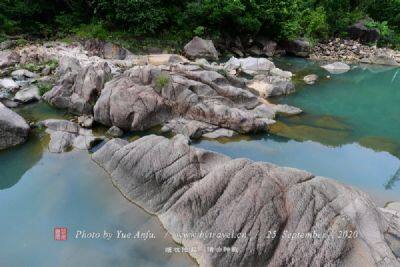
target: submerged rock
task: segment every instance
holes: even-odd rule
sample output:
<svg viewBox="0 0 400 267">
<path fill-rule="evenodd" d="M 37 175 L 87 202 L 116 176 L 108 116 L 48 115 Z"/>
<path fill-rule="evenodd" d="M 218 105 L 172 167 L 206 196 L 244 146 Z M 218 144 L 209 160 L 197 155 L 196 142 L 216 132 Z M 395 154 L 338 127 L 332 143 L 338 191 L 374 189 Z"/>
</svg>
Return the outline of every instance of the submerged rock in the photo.
<svg viewBox="0 0 400 267">
<path fill-rule="evenodd" d="M 246 159 L 232 159 L 223 155 L 189 146 L 187 139 L 179 135 L 170 140 L 163 137 L 150 135 L 131 143 L 120 139 L 113 139 L 93 154 L 93 160 L 102 167 L 111 175 L 113 182 L 125 196 L 152 214 L 156 214 L 175 240 L 187 247 L 196 247 L 198 251 L 190 253 L 201 266 L 376 266 L 399 266 L 399 262 L 396 258 L 397 248 L 392 237 L 400 234 L 400 216 L 385 209 L 378 209 L 372 200 L 364 193 L 352 187 L 343 185 L 335 181 L 295 169 L 280 167 L 272 164 L 256 162 Z M 240 253 L 235 253 L 224 250 L 219 253 L 208 253 L 207 247 L 235 248 Z M 197 233 L 210 234 L 210 238 L 204 238 Z M 183 233 L 195 233 L 184 237 Z M 216 237 L 212 233 L 221 235 Z"/>
<path fill-rule="evenodd" d="M 329 73 L 334 74 L 342 74 L 347 72 L 350 70 L 350 66 L 345 63 L 341 62 L 335 62 L 333 63 L 322 66 L 320 66 L 329 72 Z"/>
<path fill-rule="evenodd" d="M 30 128 L 24 119 L 19 115 L 3 105 L 4 104 L 0 103 L 0 150 L 17 145 L 23 143 L 27 140 Z"/>
<path fill-rule="evenodd" d="M 306 84 L 311 85 L 316 84 L 314 83 L 318 80 L 318 76 L 315 74 L 312 74 L 305 76 L 303 79 Z"/>
<path fill-rule="evenodd" d="M 234 136 L 238 134 L 234 131 L 226 129 L 217 129 L 217 130 L 204 134 L 203 137 L 211 139 L 216 139 L 220 138 L 225 137 L 229 138 Z"/>
<path fill-rule="evenodd" d="M 191 59 L 202 58 L 204 58 L 210 60 L 218 60 L 218 53 L 212 41 L 210 40 L 205 40 L 201 38 L 196 36 L 189 43 L 185 45 L 184 49 L 185 55 Z"/>
</svg>

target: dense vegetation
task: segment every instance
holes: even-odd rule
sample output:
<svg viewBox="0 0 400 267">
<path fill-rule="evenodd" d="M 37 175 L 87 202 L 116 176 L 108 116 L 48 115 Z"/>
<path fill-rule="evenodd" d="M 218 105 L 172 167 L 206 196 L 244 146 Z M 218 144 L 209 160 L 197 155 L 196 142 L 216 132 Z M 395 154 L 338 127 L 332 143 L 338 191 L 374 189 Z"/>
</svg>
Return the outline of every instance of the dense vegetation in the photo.
<svg viewBox="0 0 400 267">
<path fill-rule="evenodd" d="M 383 43 L 400 45 L 400 0 L 241 0 L 0 0 L 0 33 L 5 34 L 29 33 L 33 36 L 48 37 L 63 37 L 72 34 L 101 38 L 105 39 L 128 36 L 142 37 L 151 36 L 165 39 L 186 40 L 194 34 L 218 39 L 224 35 L 250 37 L 258 35 L 269 36 L 276 39 L 290 39 L 298 37 L 305 37 L 314 41 L 326 39 L 335 36 L 344 36 L 349 25 L 361 19 L 368 19 L 368 26 L 379 28 L 383 37 Z"/>
</svg>

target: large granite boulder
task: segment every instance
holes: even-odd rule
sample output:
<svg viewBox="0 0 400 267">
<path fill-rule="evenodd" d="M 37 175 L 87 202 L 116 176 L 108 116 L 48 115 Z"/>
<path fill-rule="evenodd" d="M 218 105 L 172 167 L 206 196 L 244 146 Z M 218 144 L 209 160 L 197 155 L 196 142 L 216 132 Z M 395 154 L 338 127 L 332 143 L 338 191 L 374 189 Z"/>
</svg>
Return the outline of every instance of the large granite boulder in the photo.
<svg viewBox="0 0 400 267">
<path fill-rule="evenodd" d="M 290 41 L 286 41 L 283 45 L 284 48 L 288 54 L 300 57 L 309 57 L 309 56 L 311 52 L 311 45 L 307 40 L 301 39 L 295 39 L 297 40 Z"/>
<path fill-rule="evenodd" d="M 351 39 L 357 40 L 361 42 L 362 43 L 370 43 L 377 42 L 380 38 L 380 34 L 379 30 L 375 28 L 371 28 L 367 27 L 363 21 L 359 21 L 348 28 L 348 32 Z"/>
<path fill-rule="evenodd" d="M 0 150 L 17 145 L 23 143 L 27 140 L 30 128 L 24 119 L 16 113 L 6 107 L 0 102 Z"/>
<path fill-rule="evenodd" d="M 77 68 L 74 60 L 66 60 L 67 64 L 63 65 L 63 72 L 66 68 L 66 73 L 61 78 L 57 85 L 52 88 L 52 90 L 43 95 L 43 98 L 52 105 L 58 108 L 63 108 L 68 109 L 69 112 L 80 115 L 83 114 L 91 114 L 93 111 L 93 107 L 105 84 L 111 77 L 111 70 L 106 62 L 101 62 L 95 65 L 90 65 L 83 68 Z"/>
<path fill-rule="evenodd" d="M 213 40 L 205 40 L 199 37 L 194 37 L 190 42 L 185 45 L 184 50 L 185 55 L 190 59 L 203 58 L 210 60 L 218 60 L 218 53 L 212 41 Z"/>
<path fill-rule="evenodd" d="M 179 134 L 171 140 L 160 136 L 150 135 L 131 143 L 120 139 L 113 139 L 93 154 L 93 160 L 109 173 L 115 185 L 125 197 L 144 208 L 148 212 L 157 215 L 166 229 L 178 243 L 182 243 L 201 266 L 394 266 L 400 266 L 400 262 L 396 257 L 396 239 L 400 234 L 400 214 L 392 211 L 378 208 L 366 194 L 356 189 L 326 178 L 316 176 L 304 171 L 243 159 L 232 159 L 223 155 L 189 146 L 186 138 Z"/>
</svg>

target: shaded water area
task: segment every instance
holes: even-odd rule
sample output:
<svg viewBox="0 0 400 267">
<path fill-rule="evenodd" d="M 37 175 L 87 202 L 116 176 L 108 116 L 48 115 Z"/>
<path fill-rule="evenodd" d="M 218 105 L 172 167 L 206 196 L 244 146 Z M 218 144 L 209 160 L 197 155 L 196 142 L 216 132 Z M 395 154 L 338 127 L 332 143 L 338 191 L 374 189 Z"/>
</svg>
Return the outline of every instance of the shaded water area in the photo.
<svg viewBox="0 0 400 267">
<path fill-rule="evenodd" d="M 301 115 L 292 117 L 280 117 L 278 123 L 272 127 L 271 134 L 266 134 L 249 137 L 239 138 L 234 142 L 227 143 L 219 141 L 203 140 L 195 145 L 199 147 L 223 153 L 235 158 L 240 157 L 250 158 L 257 161 L 268 161 L 279 165 L 293 167 L 306 170 L 318 175 L 333 178 L 347 184 L 353 185 L 367 192 L 382 206 L 389 201 L 400 201 L 400 69 L 388 67 L 368 65 L 361 65 L 353 66 L 350 72 L 338 75 L 333 75 L 320 68 L 321 63 L 297 59 L 286 59 L 275 61 L 279 67 L 293 71 L 296 75 L 295 79 L 297 92 L 289 96 L 273 99 L 274 102 L 287 104 L 302 108 L 305 112 Z M 320 78 L 315 85 L 306 85 L 301 81 L 302 77 L 313 73 L 317 74 Z"/>
<path fill-rule="evenodd" d="M 166 247 L 178 247 L 164 230 L 156 217 L 150 215 L 124 198 L 112 184 L 108 175 L 90 159 L 90 155 L 84 151 L 74 151 L 62 154 L 52 154 L 47 151 L 48 136 L 38 129 L 31 136 L 27 143 L 12 149 L 0 152 L 0 231 L 1 241 L 0 266 L 172 266 L 191 266 L 196 265 L 188 255 L 176 253 L 168 254 L 164 252 Z M 154 234 L 155 239 L 91 239 L 74 239 L 76 231 L 97 232 L 103 233 L 105 231 L 115 233 L 119 230 L 133 233 Z M 64 118 L 64 113 L 52 109 L 45 104 L 40 103 L 16 110 L 29 120 L 34 121 L 50 118 Z M 54 227 L 67 227 L 69 232 L 67 241 L 54 241 L 53 231 Z"/>
</svg>

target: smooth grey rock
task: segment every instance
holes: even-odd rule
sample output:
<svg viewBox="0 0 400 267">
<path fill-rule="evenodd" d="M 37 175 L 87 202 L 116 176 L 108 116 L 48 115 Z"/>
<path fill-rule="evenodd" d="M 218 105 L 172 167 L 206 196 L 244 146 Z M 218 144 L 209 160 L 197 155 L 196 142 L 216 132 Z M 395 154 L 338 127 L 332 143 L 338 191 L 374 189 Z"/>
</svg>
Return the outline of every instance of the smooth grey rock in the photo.
<svg viewBox="0 0 400 267">
<path fill-rule="evenodd" d="M 112 126 L 106 133 L 106 135 L 114 138 L 122 137 L 124 133 L 123 130 L 122 130 L 116 126 Z"/>
<path fill-rule="evenodd" d="M 205 40 L 201 38 L 196 36 L 190 42 L 186 44 L 184 48 L 184 52 L 187 57 L 191 59 L 202 58 L 204 58 L 208 60 L 218 60 L 218 53 L 212 41 L 210 40 Z"/>
<path fill-rule="evenodd" d="M 110 174 L 114 184 L 124 196 L 149 212 L 158 216 L 163 225 L 176 241 L 189 248 L 196 247 L 198 251 L 190 253 L 201 266 L 360 266 L 400 266 L 395 254 L 397 247 L 389 241 L 388 235 L 400 236 L 400 217 L 394 213 L 389 213 L 376 207 L 373 201 L 364 193 L 352 187 L 296 169 L 281 167 L 267 163 L 256 162 L 246 159 L 235 159 L 216 153 L 189 146 L 188 139 L 179 135 L 170 140 L 163 137 L 150 135 L 131 143 L 114 138 L 93 154 L 93 160 Z M 235 247 L 239 253 L 222 251 L 218 253 L 208 253 L 206 247 Z M 345 232 L 358 235 L 351 238 L 339 238 Z M 204 239 L 200 234 L 207 235 L 214 233 L 221 235 Z M 222 236 L 222 233 L 231 233 L 231 236 Z M 193 235 L 183 236 L 184 233 L 194 233 Z"/>
<path fill-rule="evenodd" d="M 80 64 L 78 59 L 70 56 L 62 56 L 59 61 L 59 66 L 57 70 L 57 71 L 60 75 L 64 75 L 69 72 L 78 73 L 82 68 Z"/>
<path fill-rule="evenodd" d="M 78 124 L 83 127 L 86 128 L 92 128 L 94 121 L 94 119 L 92 115 L 82 115 L 84 116 L 79 116 L 78 119 Z"/>
<path fill-rule="evenodd" d="M 218 129 L 214 131 L 204 134 L 203 137 L 211 139 L 216 139 L 224 137 L 228 137 L 229 138 L 235 136 L 237 133 L 235 131 L 227 129 Z"/>
<path fill-rule="evenodd" d="M 15 90 L 19 88 L 20 87 L 13 79 L 7 78 L 2 78 L 4 79 L 0 79 L 0 88 L 3 88 L 7 90 Z"/>
<path fill-rule="evenodd" d="M 314 83 L 318 80 L 318 76 L 315 74 L 312 74 L 305 76 L 303 79 L 306 84 L 311 85 L 316 84 Z"/>
<path fill-rule="evenodd" d="M 214 131 L 215 130 L 219 128 L 217 126 L 202 122 L 193 120 L 188 120 L 181 118 L 178 119 L 172 120 L 170 121 L 161 128 L 162 132 L 172 132 L 175 134 L 181 134 L 190 139 L 196 139 L 200 138 L 203 134 Z"/>
<path fill-rule="evenodd" d="M 49 152 L 54 153 L 61 153 L 66 152 L 74 148 L 82 150 L 86 150 L 90 149 L 95 145 L 105 139 L 102 137 L 94 136 L 91 130 L 86 129 L 82 128 L 76 123 L 67 120 L 49 119 L 38 123 L 39 128 L 42 126 L 47 128 L 46 132 L 50 134 Z"/>
<path fill-rule="evenodd" d="M 279 114 L 285 115 L 287 116 L 291 116 L 301 114 L 303 111 L 299 108 L 291 106 L 284 104 L 278 104 L 273 107 L 276 113 Z"/>
<path fill-rule="evenodd" d="M 260 97 L 266 98 L 282 95 L 287 95 L 295 92 L 295 87 L 292 81 L 289 79 L 277 76 L 256 75 L 254 79 L 249 81 L 246 86 L 255 91 L 252 92 L 257 93 Z"/>
<path fill-rule="evenodd" d="M 30 128 L 26 121 L 19 115 L 3 105 L 4 104 L 0 103 L 0 150 L 14 146 L 18 145 L 25 142 L 27 140 Z"/>
<path fill-rule="evenodd" d="M 57 131 L 53 131 L 55 132 L 50 132 L 50 139 L 48 147 L 50 153 L 61 153 L 69 151 L 73 146 L 74 141 L 77 136 L 76 134 L 73 134 L 69 132 Z"/>
<path fill-rule="evenodd" d="M 252 57 L 242 58 L 238 59 L 234 57 L 231 57 L 230 60 L 225 63 L 224 67 L 228 70 L 239 70 L 245 73 L 250 75 L 254 75 L 262 73 L 267 73 L 273 69 L 275 69 L 275 67 L 274 63 L 269 60 L 265 58 L 258 58 Z"/>
<path fill-rule="evenodd" d="M 38 77 L 38 75 L 25 69 L 19 69 L 12 72 L 11 75 L 15 80 L 24 80 L 28 78 L 34 78 Z"/>
<path fill-rule="evenodd" d="M 341 62 L 336 62 L 329 64 L 320 67 L 328 71 L 329 73 L 334 74 L 342 74 L 347 72 L 350 70 L 350 66 L 345 63 Z"/>
<path fill-rule="evenodd" d="M 80 150 L 89 150 L 99 143 L 103 141 L 105 139 L 102 137 L 93 136 L 83 135 L 78 135 L 73 141 L 73 147 Z"/>
<path fill-rule="evenodd" d="M 291 79 L 293 75 L 290 71 L 284 71 L 278 68 L 274 68 L 270 70 L 270 74 L 274 76 L 277 76 L 288 79 Z"/>
<path fill-rule="evenodd" d="M 5 106 L 8 108 L 15 108 L 19 106 L 21 104 L 12 100 L 6 99 L 1 99 L 1 96 L 0 98 L 0 102 Z"/>
<path fill-rule="evenodd" d="M 393 54 L 388 51 L 382 50 L 377 50 L 375 53 L 368 58 L 369 63 L 374 64 L 392 66 L 400 66 L 400 65 L 396 60 L 396 59 Z"/>
<path fill-rule="evenodd" d="M 40 95 L 38 87 L 34 85 L 30 85 L 29 87 L 22 89 L 17 92 L 14 97 L 14 100 L 18 102 L 26 103 L 40 100 Z"/>
</svg>

